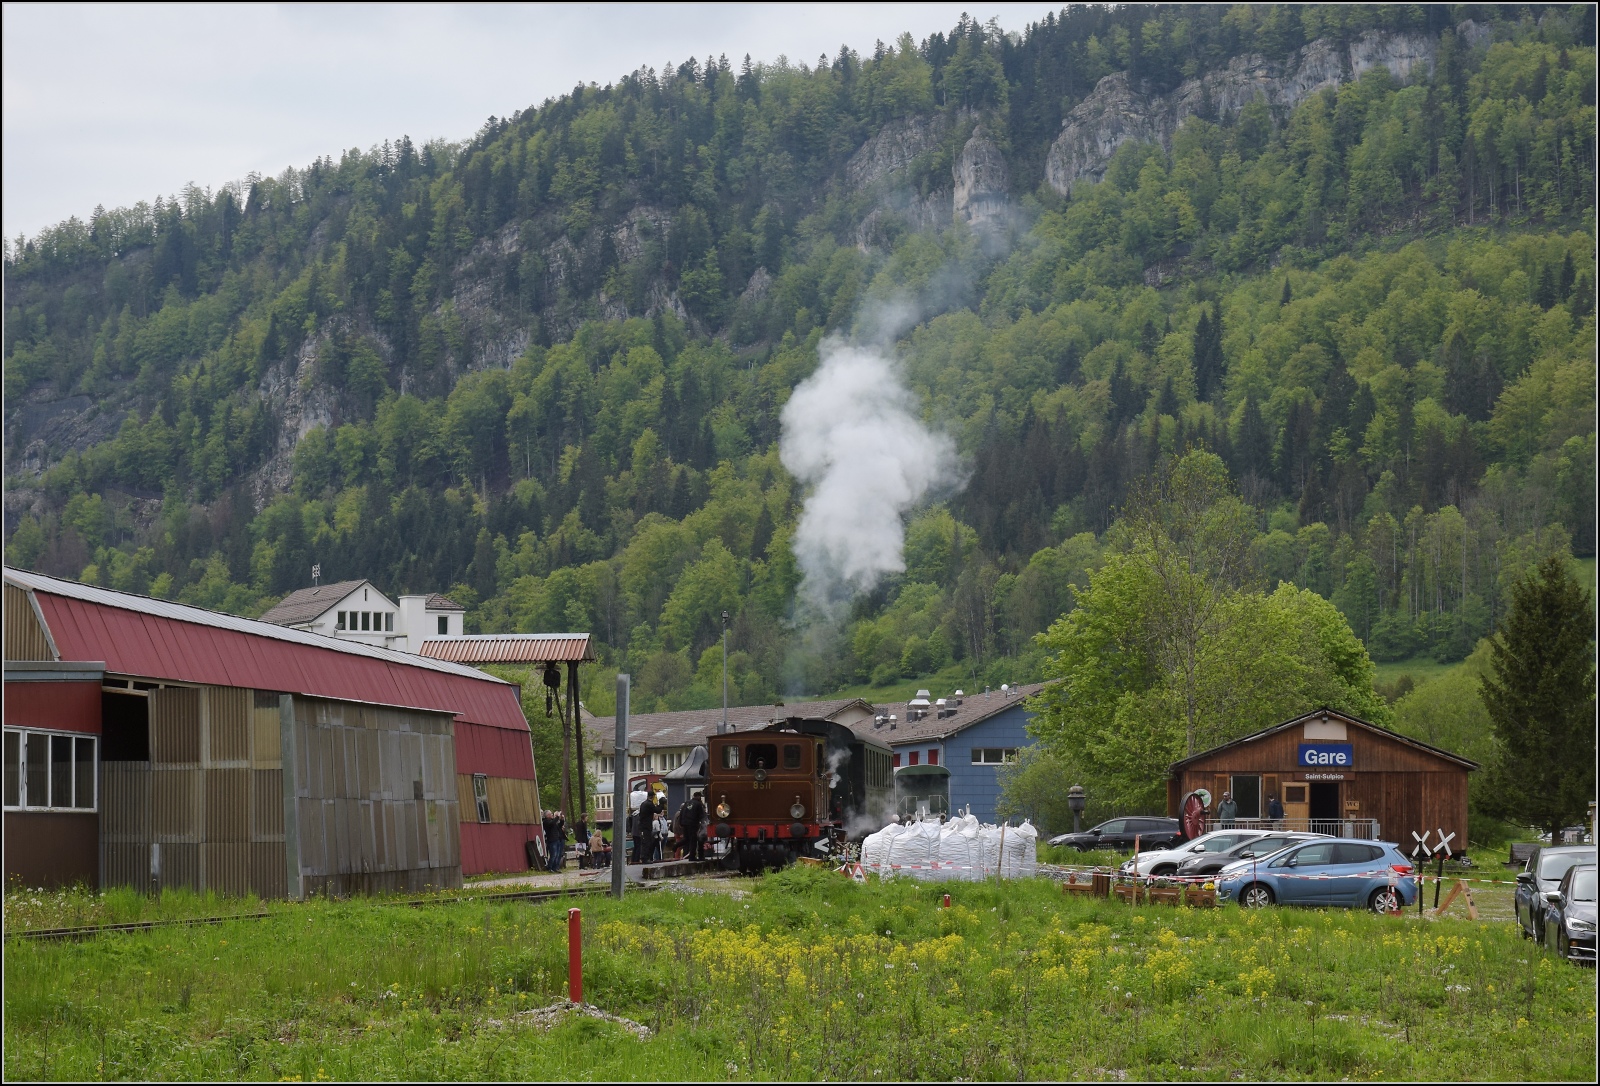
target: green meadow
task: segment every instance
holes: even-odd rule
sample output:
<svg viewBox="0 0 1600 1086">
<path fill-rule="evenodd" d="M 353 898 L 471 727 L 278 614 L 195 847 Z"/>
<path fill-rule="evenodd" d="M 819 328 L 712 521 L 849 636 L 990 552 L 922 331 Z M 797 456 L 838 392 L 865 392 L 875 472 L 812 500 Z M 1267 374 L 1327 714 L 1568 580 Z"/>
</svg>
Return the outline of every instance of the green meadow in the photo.
<svg viewBox="0 0 1600 1086">
<path fill-rule="evenodd" d="M 1345 911 L 1190 909 L 1068 899 L 1047 879 L 995 885 L 851 882 L 824 870 L 796 869 L 758 879 L 668 886 L 615 901 L 583 897 L 586 1001 L 649 1030 L 578 1014 L 531 1014 L 566 998 L 566 903 L 445 902 L 420 909 L 366 899 L 264 905 L 265 918 L 45 944 L 8 938 L 5 951 L 4 1075 L 6 1079 L 653 1079 L 1145 1079 L 1595 1079 L 1595 977 L 1532 947 L 1505 921 L 1395 919 Z M 7 931 L 22 920 L 8 897 Z"/>
</svg>

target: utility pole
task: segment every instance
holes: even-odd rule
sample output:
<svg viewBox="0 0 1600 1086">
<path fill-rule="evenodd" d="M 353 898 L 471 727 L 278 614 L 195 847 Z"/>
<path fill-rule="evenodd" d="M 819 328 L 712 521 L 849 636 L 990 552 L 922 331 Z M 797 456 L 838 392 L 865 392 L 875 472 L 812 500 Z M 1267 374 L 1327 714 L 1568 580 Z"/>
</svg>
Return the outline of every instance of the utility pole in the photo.
<svg viewBox="0 0 1600 1086">
<path fill-rule="evenodd" d="M 722 626 L 722 718 L 718 733 L 723 735 L 728 729 L 727 658 L 727 637 L 729 618 L 729 613 L 725 610 L 721 612 Z"/>
<path fill-rule="evenodd" d="M 574 739 L 578 795 L 577 809 L 579 822 L 588 823 L 588 817 L 585 760 L 581 714 L 582 710 L 578 674 L 579 665 L 576 661 L 568 663 L 568 689 Z"/>
<path fill-rule="evenodd" d="M 616 707 L 614 741 L 611 892 L 613 897 L 622 899 L 625 878 L 628 808 L 627 775 L 625 769 L 628 745 L 628 726 L 630 674 L 618 673 L 616 683 Z"/>
</svg>

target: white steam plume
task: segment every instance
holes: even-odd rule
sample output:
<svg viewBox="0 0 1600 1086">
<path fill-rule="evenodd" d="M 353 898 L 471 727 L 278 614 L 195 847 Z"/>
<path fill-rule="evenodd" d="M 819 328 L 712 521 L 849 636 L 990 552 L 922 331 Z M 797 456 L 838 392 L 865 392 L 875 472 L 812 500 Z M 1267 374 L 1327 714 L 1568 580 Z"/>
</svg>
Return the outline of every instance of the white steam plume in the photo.
<svg viewBox="0 0 1600 1086">
<path fill-rule="evenodd" d="M 820 368 L 799 385 L 781 412 L 780 458 L 785 466 L 809 491 L 792 545 L 802 572 L 801 607 L 814 617 L 832 616 L 856 594 L 871 590 L 883 575 L 903 571 L 904 515 L 931 493 L 951 487 L 960 481 L 959 463 L 953 441 L 928 429 L 917 417 L 915 401 L 885 351 L 832 338 L 822 343 Z"/>
</svg>

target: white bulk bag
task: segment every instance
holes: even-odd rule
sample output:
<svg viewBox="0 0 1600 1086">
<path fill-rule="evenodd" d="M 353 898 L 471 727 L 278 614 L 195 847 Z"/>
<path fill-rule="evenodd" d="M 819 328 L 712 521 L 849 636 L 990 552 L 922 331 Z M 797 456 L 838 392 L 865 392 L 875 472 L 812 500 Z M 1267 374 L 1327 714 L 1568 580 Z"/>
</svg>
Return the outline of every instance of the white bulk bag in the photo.
<svg viewBox="0 0 1600 1086">
<path fill-rule="evenodd" d="M 904 875 L 920 879 L 928 879 L 932 874 L 931 866 L 937 857 L 940 826 L 936 821 L 922 821 L 903 828 L 903 832 L 889 843 L 886 875 Z"/>
<path fill-rule="evenodd" d="M 1033 878 L 1037 872 L 1037 831 L 1028 820 L 1019 827 L 1006 829 L 1004 833 L 1000 870 L 1003 878 Z"/>
<path fill-rule="evenodd" d="M 864 873 L 883 875 L 887 873 L 884 866 L 888 858 L 890 842 L 905 832 L 906 828 L 896 823 L 891 823 L 881 830 L 867 836 L 862 842 L 860 861 Z"/>
<path fill-rule="evenodd" d="M 981 879 L 982 856 L 978 842 L 979 826 L 977 819 L 969 815 L 956 817 L 944 827 L 940 837 L 939 847 L 940 879 L 955 881 L 976 881 Z"/>
</svg>

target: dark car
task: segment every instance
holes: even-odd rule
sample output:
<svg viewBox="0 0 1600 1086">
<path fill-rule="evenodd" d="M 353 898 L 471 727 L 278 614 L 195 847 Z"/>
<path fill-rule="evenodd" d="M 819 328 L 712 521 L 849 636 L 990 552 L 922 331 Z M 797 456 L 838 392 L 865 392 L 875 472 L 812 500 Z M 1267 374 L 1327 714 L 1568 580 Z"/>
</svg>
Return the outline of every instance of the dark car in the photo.
<svg viewBox="0 0 1600 1086">
<path fill-rule="evenodd" d="M 1542 847 L 1529 858 L 1525 870 L 1517 875 L 1514 904 L 1517 921 L 1524 937 L 1533 939 L 1542 944 L 1545 930 L 1543 915 L 1546 900 L 1544 895 L 1556 890 L 1568 870 L 1577 864 L 1595 864 L 1597 855 L 1596 846 L 1577 846 Z"/>
<path fill-rule="evenodd" d="M 1316 839 L 1327 835 L 1297 832 L 1278 832 L 1267 834 L 1243 841 L 1220 853 L 1208 853 L 1197 856 L 1180 865 L 1175 873 L 1183 878 L 1216 874 L 1229 864 L 1242 859 L 1263 859 L 1291 845 Z"/>
<path fill-rule="evenodd" d="M 1132 849 L 1137 841 L 1141 849 L 1167 848 L 1182 839 L 1182 830 L 1178 819 L 1151 817 L 1126 817 L 1109 820 L 1086 831 L 1061 835 L 1048 839 L 1050 845 L 1074 847 L 1081 851 L 1107 849 L 1120 851 Z"/>
<path fill-rule="evenodd" d="M 1575 963 L 1594 965 L 1596 958 L 1597 866 L 1581 864 L 1568 869 L 1557 890 L 1546 894 L 1544 915 L 1545 945 L 1553 945 L 1557 953 Z"/>
</svg>

